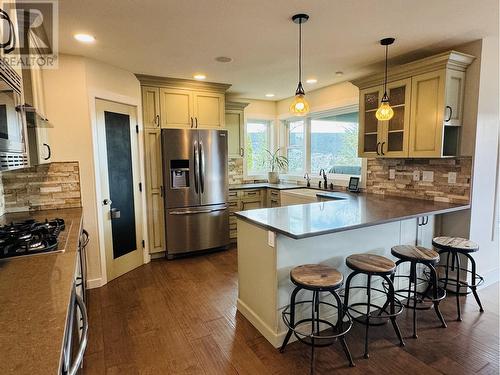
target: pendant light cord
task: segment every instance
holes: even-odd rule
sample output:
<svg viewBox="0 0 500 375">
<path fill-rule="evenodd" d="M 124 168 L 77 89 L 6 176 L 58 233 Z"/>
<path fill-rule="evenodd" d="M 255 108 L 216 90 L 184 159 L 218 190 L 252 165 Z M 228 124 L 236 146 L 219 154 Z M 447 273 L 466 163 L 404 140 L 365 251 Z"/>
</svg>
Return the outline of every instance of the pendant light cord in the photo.
<svg viewBox="0 0 500 375">
<path fill-rule="evenodd" d="M 301 81 L 301 73 L 302 57 L 301 59 L 302 51 L 302 31 L 301 33 L 302 25 L 302 19 L 300 19 L 299 24 L 299 78 L 299 84 Z"/>
<path fill-rule="evenodd" d="M 385 72 L 384 89 L 384 96 L 387 96 L 387 81 L 388 63 L 388 45 L 386 45 L 385 58 Z"/>
</svg>

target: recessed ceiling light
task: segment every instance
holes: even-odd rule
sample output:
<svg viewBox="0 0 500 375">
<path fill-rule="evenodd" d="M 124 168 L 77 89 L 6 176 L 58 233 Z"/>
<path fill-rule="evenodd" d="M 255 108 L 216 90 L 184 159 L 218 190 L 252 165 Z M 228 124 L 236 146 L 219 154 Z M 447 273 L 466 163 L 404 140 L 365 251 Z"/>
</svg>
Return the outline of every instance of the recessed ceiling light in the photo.
<svg viewBox="0 0 500 375">
<path fill-rule="evenodd" d="M 193 78 L 197 80 L 204 80 L 206 79 L 206 75 L 204 74 L 198 73 L 194 75 L 193 74 Z"/>
<path fill-rule="evenodd" d="M 91 43 L 95 42 L 95 37 L 89 34 L 88 34 L 78 33 L 80 34 L 75 34 L 74 37 L 77 41 L 85 43 Z"/>
<path fill-rule="evenodd" d="M 343 76 L 344 73 L 342 71 L 338 71 L 334 74 L 338 77 Z"/>
<path fill-rule="evenodd" d="M 307 79 L 306 82 L 306 83 L 310 84 L 314 84 L 317 83 L 317 79 L 313 78 L 309 78 L 311 79 Z"/>
<path fill-rule="evenodd" d="M 222 56 L 220 56 L 215 58 L 215 60 L 218 62 L 225 63 L 229 63 L 233 61 L 234 60 L 230 57 Z"/>
<path fill-rule="evenodd" d="M 270 98 L 275 96 L 275 94 L 271 93 L 267 93 L 269 94 L 265 94 L 265 96 Z"/>
</svg>

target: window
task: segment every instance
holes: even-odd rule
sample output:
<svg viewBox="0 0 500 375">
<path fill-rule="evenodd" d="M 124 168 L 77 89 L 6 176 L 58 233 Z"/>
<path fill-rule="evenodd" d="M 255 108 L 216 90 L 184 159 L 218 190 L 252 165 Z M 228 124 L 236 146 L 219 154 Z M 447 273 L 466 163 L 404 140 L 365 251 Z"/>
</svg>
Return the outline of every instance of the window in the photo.
<svg viewBox="0 0 500 375">
<path fill-rule="evenodd" d="M 270 146 L 270 121 L 260 120 L 248 120 L 246 124 L 246 140 L 245 144 L 246 150 L 245 154 L 246 158 L 247 175 L 264 175 L 267 171 L 267 167 L 265 164 L 267 154 L 266 150 L 269 150 Z"/>
<path fill-rule="evenodd" d="M 298 121 L 291 121 L 287 123 L 287 132 L 288 136 L 287 143 L 287 152 L 286 152 L 289 163 L 288 168 L 288 173 L 292 174 L 296 173 L 300 173 L 304 170 L 305 154 L 304 150 L 305 138 L 305 122 L 302 120 Z"/>
<path fill-rule="evenodd" d="M 287 136 L 287 155 L 289 159 L 289 174 L 298 175 L 308 171 L 316 175 L 322 168 L 330 174 L 351 175 L 360 175 L 362 160 L 357 157 L 358 147 L 358 112 L 341 113 L 308 117 L 302 120 L 285 121 Z"/>
<path fill-rule="evenodd" d="M 311 119 L 311 143 L 310 147 L 311 163 L 309 170 L 313 173 L 318 172 L 323 168 L 327 173 L 336 174 L 361 175 L 361 159 L 357 157 L 358 149 L 358 112 L 345 114 Z"/>
</svg>

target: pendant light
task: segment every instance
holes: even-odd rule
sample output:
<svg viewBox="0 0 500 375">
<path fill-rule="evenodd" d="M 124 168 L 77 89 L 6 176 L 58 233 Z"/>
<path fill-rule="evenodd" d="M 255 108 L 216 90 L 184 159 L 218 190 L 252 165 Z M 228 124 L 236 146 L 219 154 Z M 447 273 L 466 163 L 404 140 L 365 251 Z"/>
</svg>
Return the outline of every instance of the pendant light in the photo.
<svg viewBox="0 0 500 375">
<path fill-rule="evenodd" d="M 387 75 L 388 53 L 388 46 L 393 44 L 395 40 L 394 38 L 385 38 L 380 41 L 381 46 L 385 46 L 385 68 L 384 89 L 384 93 L 381 102 L 380 106 L 376 112 L 376 118 L 381 121 L 386 121 L 390 120 L 394 116 L 394 112 L 390 105 L 390 101 L 389 97 L 387 93 Z"/>
<path fill-rule="evenodd" d="M 299 25 L 299 44 L 298 67 L 298 85 L 295 93 L 295 97 L 290 107 L 290 111 L 293 115 L 298 116 L 302 116 L 306 115 L 309 111 L 309 105 L 304 97 L 305 95 L 301 80 L 302 66 L 302 24 L 308 21 L 309 17 L 307 14 L 297 14 L 292 17 L 292 20 L 294 23 Z"/>
</svg>

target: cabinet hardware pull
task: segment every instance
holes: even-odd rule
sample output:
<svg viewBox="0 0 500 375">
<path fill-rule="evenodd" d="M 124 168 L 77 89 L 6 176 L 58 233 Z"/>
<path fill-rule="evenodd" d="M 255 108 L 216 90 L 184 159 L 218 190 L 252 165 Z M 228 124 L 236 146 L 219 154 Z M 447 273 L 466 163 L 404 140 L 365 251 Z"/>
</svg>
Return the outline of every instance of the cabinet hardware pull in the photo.
<svg viewBox="0 0 500 375">
<path fill-rule="evenodd" d="M 244 149 L 242 146 L 240 149 L 240 156 L 243 157 L 244 157 Z"/>
<path fill-rule="evenodd" d="M 155 117 L 154 122 L 157 126 L 160 126 L 160 117 L 158 113 Z"/>
<path fill-rule="evenodd" d="M 48 153 L 47 157 L 44 158 L 44 160 L 49 160 L 51 157 L 51 149 L 49 145 L 45 143 L 42 144 L 47 147 Z"/>
<path fill-rule="evenodd" d="M 449 110 L 449 114 L 447 119 L 445 119 L 445 122 L 449 122 L 451 120 L 453 112 L 453 110 L 451 106 L 447 105 L 446 108 L 447 109 Z"/>
<path fill-rule="evenodd" d="M 385 155 L 384 150 L 383 152 L 384 146 L 386 142 L 384 142 L 386 141 L 382 142 L 380 149 L 381 151 L 381 155 Z"/>
<path fill-rule="evenodd" d="M 198 120 L 196 116 L 195 118 L 195 125 L 196 123 L 195 128 L 198 128 Z"/>
<path fill-rule="evenodd" d="M 377 147 L 376 151 L 377 155 L 381 155 L 380 154 L 379 150 L 380 142 L 378 142 L 376 147 Z"/>
<path fill-rule="evenodd" d="M 194 126 L 194 121 L 192 116 L 191 118 L 191 128 L 195 127 Z"/>
</svg>

